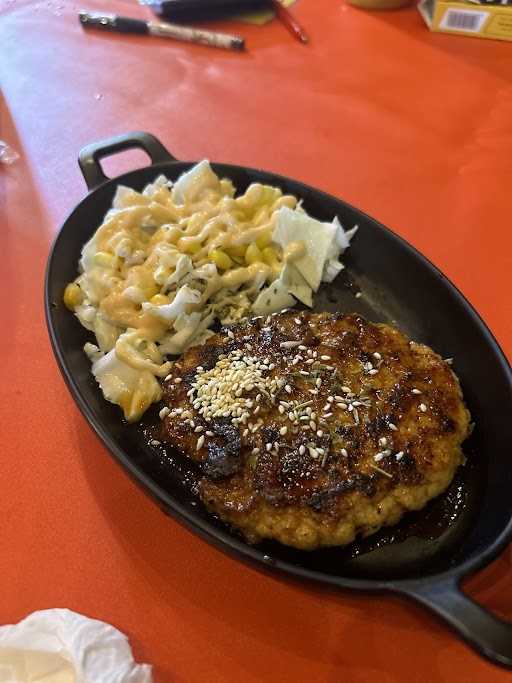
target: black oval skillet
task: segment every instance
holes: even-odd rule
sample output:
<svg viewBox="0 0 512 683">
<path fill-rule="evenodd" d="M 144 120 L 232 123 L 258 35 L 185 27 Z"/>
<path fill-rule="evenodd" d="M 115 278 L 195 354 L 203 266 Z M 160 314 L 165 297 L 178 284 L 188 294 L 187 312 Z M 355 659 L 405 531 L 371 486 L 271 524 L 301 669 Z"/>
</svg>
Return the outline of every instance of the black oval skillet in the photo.
<svg viewBox="0 0 512 683">
<path fill-rule="evenodd" d="M 315 309 L 361 313 L 371 320 L 396 325 L 415 340 L 428 344 L 444 356 L 451 356 L 476 426 L 468 447 L 468 463 L 449 494 L 458 503 L 451 511 L 451 523 L 428 533 L 410 516 L 395 529 L 349 548 L 302 552 L 271 542 L 252 547 L 207 513 L 191 492 L 191 464 L 179 455 L 151 447 L 141 426 L 124 424 L 117 408 L 104 400 L 90 372 L 90 365 L 82 349 L 89 335 L 62 304 L 64 285 L 74 279 L 81 248 L 101 223 L 119 183 L 140 190 L 162 172 L 173 180 L 193 164 L 175 160 L 154 136 L 136 131 L 85 147 L 78 160 L 90 192 L 66 220 L 54 243 L 47 266 L 45 298 L 47 322 L 55 355 L 71 392 L 84 416 L 115 457 L 166 511 L 213 544 L 241 559 L 301 577 L 348 589 L 395 592 L 421 602 L 447 621 L 469 644 L 495 663 L 512 668 L 512 625 L 492 615 L 466 596 L 459 588 L 461 580 L 487 564 L 501 552 L 512 538 L 512 450 L 512 374 L 509 364 L 484 323 L 458 290 L 428 261 L 402 239 L 360 211 L 331 196 L 293 180 L 270 173 L 234 165 L 212 164 L 218 175 L 229 177 L 241 193 L 252 182 L 268 183 L 301 198 L 308 213 L 321 220 L 331 220 L 336 214 L 346 229 L 358 223 L 359 231 L 344 259 L 350 278 L 340 277 L 317 298 Z M 109 180 L 103 173 L 99 159 L 129 148 L 142 148 L 152 160 L 152 165 Z M 441 506 L 447 505 L 445 496 L 420 514 L 435 520 Z"/>
</svg>

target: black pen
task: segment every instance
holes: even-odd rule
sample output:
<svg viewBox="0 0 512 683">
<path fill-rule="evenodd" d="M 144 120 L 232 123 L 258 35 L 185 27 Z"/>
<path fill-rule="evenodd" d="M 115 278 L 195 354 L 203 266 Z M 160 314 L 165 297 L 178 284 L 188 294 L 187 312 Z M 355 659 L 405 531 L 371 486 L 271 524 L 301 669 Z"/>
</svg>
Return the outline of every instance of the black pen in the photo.
<svg viewBox="0 0 512 683">
<path fill-rule="evenodd" d="M 197 43 L 219 48 L 237 50 L 243 50 L 245 46 L 244 39 L 238 36 L 204 30 L 173 24 L 167 22 L 147 21 L 109 14 L 104 14 L 82 10 L 79 13 L 79 19 L 84 28 L 95 28 L 124 33 L 130 33 L 154 36 L 173 39 L 186 42 Z"/>
</svg>

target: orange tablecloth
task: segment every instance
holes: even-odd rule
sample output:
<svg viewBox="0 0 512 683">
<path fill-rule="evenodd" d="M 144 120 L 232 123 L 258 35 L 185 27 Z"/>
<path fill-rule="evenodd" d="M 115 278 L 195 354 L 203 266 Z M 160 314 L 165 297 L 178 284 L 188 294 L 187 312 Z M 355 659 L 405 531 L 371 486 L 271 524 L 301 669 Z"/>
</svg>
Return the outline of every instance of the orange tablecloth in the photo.
<svg viewBox="0 0 512 683">
<path fill-rule="evenodd" d="M 383 221 L 419 248 L 455 282 L 483 316 L 510 357 L 512 349 L 510 195 L 512 168 L 512 44 L 428 33 L 415 9 L 379 14 L 359 11 L 338 0 L 299 0 L 294 10 L 312 37 L 309 47 L 295 42 L 279 23 L 264 27 L 226 26 L 247 36 L 247 55 L 150 39 L 82 32 L 77 20 L 78 5 L 60 0 L 1 0 L 0 36 L 3 94 L 1 135 L 22 154 L 19 162 L 0 171 L 3 204 L 0 236 L 3 325 L 1 398 L 2 452 L 0 462 L 0 623 L 16 621 L 35 609 L 62 605 L 112 623 L 130 636 L 137 658 L 154 664 L 156 683 L 180 681 L 262 681 L 439 682 L 508 680 L 510 675 L 481 660 L 443 625 L 421 609 L 397 599 L 328 591 L 261 574 L 224 556 L 163 515 L 109 457 L 73 404 L 53 360 L 44 324 L 42 300 L 43 270 L 51 241 L 68 212 L 86 192 L 76 164 L 77 151 L 86 143 L 135 128 L 154 132 L 178 159 L 208 158 L 269 169 L 294 177 L 338 195 Z M 511 550 L 467 584 L 469 592 L 483 604 L 512 619 Z M 146 11 L 127 1 L 88 0 L 86 7 L 146 17 Z M 145 161 L 136 153 L 105 165 L 110 174 Z"/>
</svg>

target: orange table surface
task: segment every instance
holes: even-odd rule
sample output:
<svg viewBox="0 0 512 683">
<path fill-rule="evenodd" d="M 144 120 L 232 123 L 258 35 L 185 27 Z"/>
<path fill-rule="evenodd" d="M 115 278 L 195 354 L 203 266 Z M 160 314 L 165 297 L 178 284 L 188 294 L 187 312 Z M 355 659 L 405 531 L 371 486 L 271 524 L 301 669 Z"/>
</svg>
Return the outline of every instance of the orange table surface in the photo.
<svg viewBox="0 0 512 683">
<path fill-rule="evenodd" d="M 221 27 L 245 35 L 249 50 L 244 54 L 161 40 L 82 31 L 77 19 L 78 4 L 61 0 L 0 0 L 1 73 L 3 92 L 1 134 L 20 154 L 19 162 L 0 169 L 2 212 L 0 235 L 3 325 L 2 347 L 0 497 L 0 623 L 13 623 L 37 608 L 66 607 L 109 622 L 129 635 L 137 659 L 154 665 L 155 681 L 310 681 L 391 682 L 506 681 L 510 674 L 484 661 L 426 611 L 397 598 L 334 591 L 263 574 L 220 553 L 164 515 L 111 458 L 77 410 L 59 374 L 49 344 L 43 316 L 43 275 L 50 244 L 66 215 L 86 192 L 76 162 L 78 150 L 89 142 L 134 129 L 152 131 L 180 160 L 204 158 L 264 168 L 299 179 L 339 196 L 373 215 L 414 244 L 452 279 L 482 315 L 509 357 L 512 349 L 510 191 L 512 172 L 512 44 L 429 33 L 415 8 L 386 13 L 367 13 L 335 0 L 299 0 L 293 10 L 312 38 L 308 47 L 297 43 L 278 22 L 262 28 L 233 23 Z M 466 584 L 473 598 L 507 618 L 512 618 L 511 549 Z M 85 6 L 147 18 L 149 11 L 127 1 L 89 0 Z M 109 174 L 146 163 L 141 152 L 105 161 Z"/>
</svg>

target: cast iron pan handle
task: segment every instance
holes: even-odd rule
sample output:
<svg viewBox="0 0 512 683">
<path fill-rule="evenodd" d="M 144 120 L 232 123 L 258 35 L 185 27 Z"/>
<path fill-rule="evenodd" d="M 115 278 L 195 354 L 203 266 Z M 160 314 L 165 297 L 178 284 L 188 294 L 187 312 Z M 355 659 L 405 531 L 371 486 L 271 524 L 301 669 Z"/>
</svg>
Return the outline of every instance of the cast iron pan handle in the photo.
<svg viewBox="0 0 512 683">
<path fill-rule="evenodd" d="M 79 152 L 79 164 L 86 183 L 90 191 L 108 180 L 101 167 L 100 162 L 102 158 L 124 150 L 139 148 L 147 153 L 153 164 L 174 161 L 175 159 L 160 142 L 157 138 L 146 132 L 137 131 L 119 135 L 112 138 L 87 145 Z"/>
<path fill-rule="evenodd" d="M 512 669 L 512 624 L 502 620 L 483 608 L 463 593 L 459 587 L 457 578 L 450 578 L 436 582 L 414 586 L 404 590 L 405 594 L 429 608 L 446 621 L 462 636 L 464 640 L 492 662 Z"/>
</svg>

